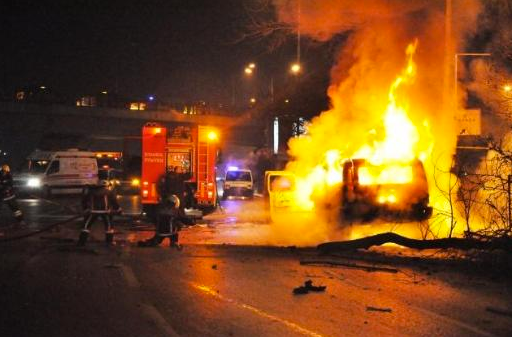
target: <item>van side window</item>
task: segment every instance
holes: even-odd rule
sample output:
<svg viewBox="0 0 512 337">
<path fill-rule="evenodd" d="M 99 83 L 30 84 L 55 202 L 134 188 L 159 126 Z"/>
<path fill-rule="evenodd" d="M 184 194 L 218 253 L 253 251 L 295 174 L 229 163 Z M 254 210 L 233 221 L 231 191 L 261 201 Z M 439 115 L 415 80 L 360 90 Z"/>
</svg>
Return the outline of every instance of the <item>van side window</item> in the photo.
<svg viewBox="0 0 512 337">
<path fill-rule="evenodd" d="M 59 172 L 60 166 L 60 162 L 57 160 L 52 162 L 47 172 L 47 175 L 53 174 Z"/>
</svg>

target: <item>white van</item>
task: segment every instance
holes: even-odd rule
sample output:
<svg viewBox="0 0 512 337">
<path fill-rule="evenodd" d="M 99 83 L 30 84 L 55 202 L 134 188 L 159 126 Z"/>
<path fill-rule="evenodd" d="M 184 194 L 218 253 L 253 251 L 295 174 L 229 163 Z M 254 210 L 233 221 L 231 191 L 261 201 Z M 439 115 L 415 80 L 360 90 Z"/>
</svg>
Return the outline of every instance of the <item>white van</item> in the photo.
<svg viewBox="0 0 512 337">
<path fill-rule="evenodd" d="M 227 171 L 225 175 L 223 190 L 223 200 L 225 200 L 230 196 L 236 196 L 252 198 L 253 196 L 253 179 L 252 175 L 251 170 L 245 169 L 241 169 L 230 167 Z"/>
<path fill-rule="evenodd" d="M 93 152 L 83 151 L 76 149 L 71 149 L 64 151 L 42 151 L 36 150 L 27 157 L 26 163 L 19 174 L 14 175 L 14 186 L 18 191 L 27 192 L 42 192 L 46 197 L 54 193 L 64 193 L 81 192 L 82 188 L 89 185 L 95 185 L 98 181 L 98 170 L 96 157 Z"/>
</svg>

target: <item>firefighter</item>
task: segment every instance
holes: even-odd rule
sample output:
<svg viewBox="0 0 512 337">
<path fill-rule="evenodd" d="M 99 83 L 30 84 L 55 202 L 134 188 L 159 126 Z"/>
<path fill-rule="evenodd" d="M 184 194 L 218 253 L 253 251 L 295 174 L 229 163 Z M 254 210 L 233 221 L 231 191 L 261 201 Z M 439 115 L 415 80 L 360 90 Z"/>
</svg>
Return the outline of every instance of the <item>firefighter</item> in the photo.
<svg viewBox="0 0 512 337">
<path fill-rule="evenodd" d="M 162 243 L 165 238 L 169 238 L 170 243 L 170 247 L 175 247 L 181 251 L 181 247 L 178 242 L 178 232 L 181 228 L 183 220 L 186 216 L 180 207 L 180 199 L 175 195 L 170 195 L 162 198 L 157 210 L 156 225 L 155 235 L 151 238 L 143 241 L 138 241 L 138 246 L 143 247 L 154 247 Z"/>
<path fill-rule="evenodd" d="M 0 208 L 3 203 L 6 203 L 12 212 L 14 216 L 17 221 L 17 225 L 24 225 L 23 214 L 18 205 L 14 191 L 13 184 L 13 180 L 12 176 L 10 172 L 10 167 L 5 164 L 1 166 L 0 175 Z"/>
<path fill-rule="evenodd" d="M 182 167 L 178 166 L 175 166 L 166 174 L 160 178 L 158 186 L 158 191 L 162 202 L 169 197 L 174 196 L 178 197 L 179 201 L 178 207 L 179 207 L 181 217 L 180 221 L 182 224 L 190 226 L 195 224 L 194 220 L 185 215 L 185 206 L 191 207 L 193 203 L 193 194 L 192 190 L 188 188 L 186 181 L 190 178 L 190 174 L 183 171 Z"/>
<path fill-rule="evenodd" d="M 110 189 L 107 181 L 103 180 L 96 185 L 88 187 L 85 192 L 82 199 L 82 205 L 84 212 L 84 226 L 80 234 L 78 244 L 80 246 L 84 246 L 89 236 L 90 228 L 99 216 L 103 220 L 105 228 L 105 239 L 107 244 L 113 244 L 114 232 L 112 222 L 114 214 L 121 214 L 122 210 L 117 201 L 116 194 Z"/>
</svg>

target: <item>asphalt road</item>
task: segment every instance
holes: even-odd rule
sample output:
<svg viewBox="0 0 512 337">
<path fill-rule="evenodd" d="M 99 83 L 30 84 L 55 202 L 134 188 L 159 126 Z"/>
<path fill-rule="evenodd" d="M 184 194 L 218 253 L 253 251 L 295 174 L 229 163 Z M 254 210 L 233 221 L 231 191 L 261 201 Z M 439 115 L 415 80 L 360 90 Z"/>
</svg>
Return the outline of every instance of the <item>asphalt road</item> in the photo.
<svg viewBox="0 0 512 337">
<path fill-rule="evenodd" d="M 233 200 L 224 204 L 223 212 L 212 214 L 196 226 L 184 229 L 181 233 L 182 251 L 169 248 L 167 242 L 159 248 L 138 248 L 135 242 L 151 235 L 150 226 L 143 220 L 126 216 L 117 219 L 116 246 L 104 246 L 101 224 L 94 226 L 91 239 L 85 248 L 75 247 L 80 225 L 79 219 L 20 240 L 1 241 L 14 235 L 29 234 L 72 217 L 78 210 L 78 198 L 58 198 L 49 201 L 37 200 L 20 200 L 30 227 L 17 233 L 9 229 L 10 215 L 4 206 L 0 217 L 0 336 L 302 336 L 508 336 L 512 335 L 512 293 L 510 280 L 493 279 L 470 270 L 440 263 L 418 261 L 407 264 L 397 264 L 395 260 L 379 265 L 383 270 L 370 272 L 361 269 L 320 265 L 304 265 L 299 262 L 321 259 L 366 266 L 374 263 L 366 261 L 367 255 L 359 253 L 341 257 L 318 256 L 314 249 L 276 246 L 272 244 L 273 227 L 268 225 L 260 201 Z M 291 291 L 311 279 L 314 285 L 327 286 L 323 292 L 294 295 Z M 121 201 L 126 213 L 137 213 L 139 205 L 136 197 L 126 196 Z"/>
</svg>

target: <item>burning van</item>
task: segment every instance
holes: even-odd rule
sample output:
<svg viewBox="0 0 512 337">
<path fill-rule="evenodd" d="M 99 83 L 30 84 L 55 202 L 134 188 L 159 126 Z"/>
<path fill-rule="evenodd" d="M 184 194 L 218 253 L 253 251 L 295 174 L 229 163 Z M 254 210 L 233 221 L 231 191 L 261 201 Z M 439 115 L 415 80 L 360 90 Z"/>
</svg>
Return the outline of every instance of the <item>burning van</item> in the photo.
<svg viewBox="0 0 512 337">
<path fill-rule="evenodd" d="M 341 198 L 341 203 L 344 217 L 348 219 L 359 218 L 368 221 L 378 217 L 392 217 L 407 220 L 423 220 L 429 218 L 432 213 L 432 209 L 429 205 L 428 185 L 424 168 L 421 160 L 416 160 L 406 163 L 388 163 L 384 165 L 375 165 L 364 159 L 352 159 L 343 163 L 343 180 Z"/>
</svg>

